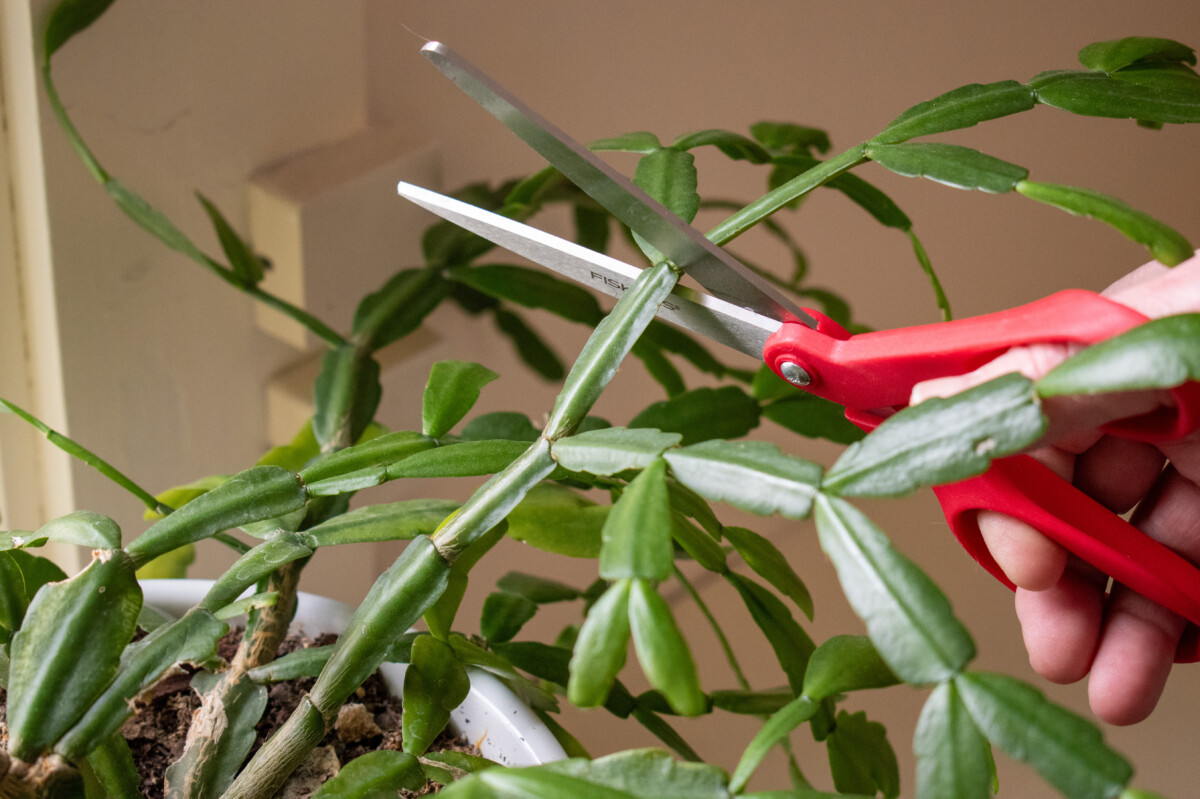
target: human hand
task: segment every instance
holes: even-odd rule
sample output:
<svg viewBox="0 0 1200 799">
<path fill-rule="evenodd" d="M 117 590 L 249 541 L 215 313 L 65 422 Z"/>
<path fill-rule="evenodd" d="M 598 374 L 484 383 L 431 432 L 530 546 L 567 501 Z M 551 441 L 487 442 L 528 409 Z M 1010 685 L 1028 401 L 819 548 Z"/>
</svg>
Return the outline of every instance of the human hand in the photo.
<svg viewBox="0 0 1200 799">
<path fill-rule="evenodd" d="M 1106 597 L 1107 577 L 1022 522 L 992 511 L 979 513 L 979 526 L 990 553 L 1016 587 L 1016 609 L 1033 669 L 1048 680 L 1068 684 L 1089 675 L 1089 701 L 1098 718 L 1113 724 L 1133 724 L 1150 715 L 1163 691 L 1186 622 L 1180 616 L 1117 584 Z M 1136 527 L 1192 561 L 1200 564 L 1200 432 L 1178 441 L 1154 445 L 1104 435 L 1098 428 L 1108 422 L 1146 413 L 1171 402 L 1165 390 L 1078 397 L 1049 398 L 1042 405 L 1051 423 L 1042 448 L 1028 453 L 1116 513 L 1124 513 L 1137 506 L 1130 520 Z M 1153 262 L 1139 268 L 1105 290 L 1102 294 L 1151 318 L 1200 311 L 1200 259 L 1200 254 L 1172 269 Z M 1047 344 L 1016 348 L 970 374 L 919 383 L 912 392 L 912 403 L 935 396 L 948 396 L 1014 370 L 1036 380 L 1072 354 L 1077 347 Z"/>
</svg>

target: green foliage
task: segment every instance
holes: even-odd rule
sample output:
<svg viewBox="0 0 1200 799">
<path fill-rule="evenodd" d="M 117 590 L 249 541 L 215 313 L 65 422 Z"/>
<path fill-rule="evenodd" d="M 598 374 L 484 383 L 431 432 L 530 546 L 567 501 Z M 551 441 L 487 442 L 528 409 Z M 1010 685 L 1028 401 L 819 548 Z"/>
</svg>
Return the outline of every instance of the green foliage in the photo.
<svg viewBox="0 0 1200 799">
<path fill-rule="evenodd" d="M 422 407 L 422 434 L 431 438 L 441 438 L 465 416 L 478 399 L 482 387 L 498 377 L 496 373 L 478 364 L 458 361 L 442 361 L 433 365 L 426 387 Z"/>
<path fill-rule="evenodd" d="M 1144 795 L 1127 787 L 1131 767 L 1103 743 L 1095 726 L 1049 703 L 1032 686 L 966 669 L 976 650 L 941 590 L 845 497 L 896 496 L 981 473 L 992 460 L 1031 446 L 1045 432 L 1037 397 L 1175 387 L 1200 378 L 1200 316 L 1169 317 L 1089 348 L 1035 384 L 1012 374 L 947 400 L 932 400 L 892 416 L 866 438 L 840 408 L 760 372 L 727 366 L 693 338 L 654 319 L 658 305 L 669 302 L 679 272 L 650 242 L 632 235 L 654 265 L 605 313 L 587 290 L 526 266 L 478 262 L 494 245 L 444 222 L 433 225 L 422 238 L 424 264 L 399 270 L 356 307 L 348 336 L 261 289 L 264 262 L 204 196 L 199 197 L 228 265 L 203 253 L 185 232 L 136 192 L 107 173 L 73 126 L 51 78 L 50 57 L 104 13 L 109 0 L 65 0 L 51 11 L 45 34 L 44 85 L 70 145 L 115 205 L 151 236 L 246 294 L 298 321 L 329 346 L 314 386 L 314 417 L 289 444 L 269 450 L 252 469 L 210 477 L 153 496 L 76 442 L 1 399 L 0 407 L 135 495 L 154 524 L 123 548 L 118 526 L 107 515 L 77 510 L 36 530 L 0 533 L 0 683 L 9 689 L 10 752 L 26 760 L 51 751 L 76 762 L 93 792 L 133 795 L 132 758 L 117 732 L 139 699 L 182 663 L 193 669 L 206 730 L 225 729 L 221 736 L 192 736 L 168 775 L 169 790 L 187 796 L 269 797 L 326 733 L 340 705 L 384 661 L 404 663 L 404 752 L 374 752 L 345 764 L 318 797 L 390 796 L 437 780 L 447 796 L 728 799 L 733 796 L 809 799 L 834 795 L 814 790 L 791 755 L 790 734 L 805 723 L 828 750 L 830 778 L 840 795 L 897 796 L 896 757 L 880 724 L 836 707 L 845 694 L 898 684 L 933 685 L 915 732 L 918 796 L 983 799 L 995 789 L 990 745 L 1028 764 L 1071 799 Z M 746 134 L 711 127 L 666 140 L 646 131 L 593 143 L 593 148 L 638 154 L 634 181 L 680 218 L 691 222 L 701 207 L 732 210 L 707 236 L 718 245 L 760 225 L 783 248 L 791 274 L 763 277 L 859 331 L 846 299 L 809 282 L 803 249 L 774 214 L 799 209 L 818 187 L 840 191 L 874 220 L 906 235 L 947 320 L 951 311 L 911 218 L 881 191 L 851 171 L 869 160 L 904 176 L 995 194 L 1012 192 L 1102 221 L 1174 264 L 1191 256 L 1191 246 L 1175 230 L 1111 198 L 1086 190 L 1029 181 L 1025 168 L 953 143 L 911 141 L 1029 110 L 1037 103 L 1088 116 L 1132 118 L 1147 126 L 1200 121 L 1200 79 L 1191 47 L 1167 39 L 1129 38 L 1090 45 L 1079 53 L 1086 71 L 1045 72 L 1027 83 L 969 84 L 908 108 L 878 135 L 826 159 L 832 143 L 820 128 L 786 122 L 757 122 Z M 727 779 L 721 768 L 680 760 L 658 749 L 572 759 L 529 769 L 501 768 L 462 753 L 425 753 L 470 688 L 467 666 L 499 676 L 546 721 L 573 754 L 583 747 L 552 716 L 563 693 L 571 703 L 635 719 L 685 760 L 700 760 L 666 717 L 728 712 L 766 717 Z M 447 299 L 472 316 L 486 316 L 537 375 L 554 380 L 567 376 L 548 417 L 527 408 L 468 417 L 484 385 L 497 376 L 484 365 L 445 360 L 433 366 L 421 402 L 421 431 L 385 432 L 377 352 L 404 339 Z M 403 553 L 373 585 L 337 644 L 217 670 L 216 646 L 230 614 L 251 611 L 247 636 L 259 645 L 283 627 L 302 567 L 323 546 L 408 541 Z M 836 635 L 817 645 L 796 619 L 814 614 L 812 595 L 781 547 L 751 529 L 723 525 L 706 499 L 762 515 L 815 516 L 818 535 L 868 636 Z M 457 193 L 511 218 L 525 220 L 558 203 L 574 223 L 576 239 L 601 250 L 609 243 L 613 218 L 553 168 L 496 186 L 474 183 Z M 163 556 L 189 557 L 194 544 L 219 537 L 241 552 L 202 600 L 178 620 L 143 612 L 134 570 Z M 554 554 L 596 560 L 598 580 L 582 591 L 544 574 L 511 572 L 486 596 L 475 637 L 457 631 L 472 569 L 505 537 Z M 665 597 L 678 595 L 675 581 L 709 621 L 738 685 L 704 694 L 691 651 Z M 588 415 L 629 353 L 640 359 L 669 398 L 616 420 L 618 427 Z M 701 196 L 694 150 L 711 147 L 743 168 L 760 168 L 767 193 L 744 206 Z M 748 616 L 772 648 L 780 671 L 767 690 L 751 686 L 719 624 Z M 285 726 L 247 762 L 269 682 L 301 675 L 317 678 Z M 762 441 L 735 441 L 769 418 L 786 430 L 850 445 L 829 470 Z M 366 492 L 385 481 L 425 477 L 490 477 L 466 501 L 410 496 L 381 504 Z M 523 315 L 542 310 L 595 330 L 570 369 Z M 561 603 L 583 613 L 553 643 L 518 639 L 544 604 Z M 793 790 L 745 794 L 748 781 L 775 745 L 788 753 Z M 97 550 L 92 564 L 72 578 L 27 550 L 53 541 Z M 732 607 L 711 611 L 688 578 L 698 567 L 721 579 Z M 631 643 L 651 689 L 635 697 L 618 678 Z M 239 529 L 259 541 L 252 548 L 227 531 Z M 692 368 L 707 382 L 689 390 Z M 429 632 L 405 632 L 424 617 Z"/>
<path fill-rule="evenodd" d="M 857 614 L 863 618 L 872 642 L 890 668 L 906 683 L 924 684 L 940 682 L 959 672 L 975 656 L 975 647 L 970 635 L 954 615 L 945 596 L 917 566 L 893 548 L 883 533 L 862 513 L 841 499 L 819 495 L 816 505 L 817 528 L 822 547 L 832 560 L 847 598 Z"/>
<path fill-rule="evenodd" d="M 1047 424 L 1035 397 L 1031 380 L 1018 374 L 1008 374 L 947 399 L 934 398 L 895 414 L 878 427 L 875 433 L 849 447 L 827 473 L 821 485 L 822 489 L 838 495 L 884 497 L 905 495 L 922 486 L 949 484 L 984 472 L 993 458 L 1015 453 L 1039 440 Z"/>
<path fill-rule="evenodd" d="M 1197 355 L 1195 344 L 1200 333 L 1200 314 L 1185 314 L 1153 320 L 1130 331 L 1087 348 L 1057 367 L 1037 381 L 1036 392 L 1043 397 L 1077 394 L 1094 394 L 1121 391 L 1174 388 L 1200 377 L 1200 359 Z"/>
</svg>

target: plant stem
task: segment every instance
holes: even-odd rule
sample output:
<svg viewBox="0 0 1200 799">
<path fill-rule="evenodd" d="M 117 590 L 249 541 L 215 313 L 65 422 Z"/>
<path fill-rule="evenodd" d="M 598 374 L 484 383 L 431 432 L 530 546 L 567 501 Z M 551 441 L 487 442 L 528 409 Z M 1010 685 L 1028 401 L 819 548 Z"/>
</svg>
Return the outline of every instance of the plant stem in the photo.
<svg viewBox="0 0 1200 799">
<path fill-rule="evenodd" d="M 717 637 L 722 649 L 739 685 L 742 690 L 750 690 L 750 685 L 742 670 L 732 647 L 720 626 L 701 596 L 677 565 L 673 565 L 673 574 L 690 596 L 704 616 Z"/>
<path fill-rule="evenodd" d="M 13 403 L 0 398 L 0 411 L 7 411 L 17 416 L 41 432 L 49 442 L 70 455 L 95 469 L 103 475 L 135 496 L 150 510 L 160 514 L 170 513 L 173 509 L 161 503 L 152 495 L 110 464 L 80 444 L 56 431 L 28 412 Z"/>
<path fill-rule="evenodd" d="M 839 175 L 865 162 L 865 146 L 860 144 L 810 169 L 759 198 L 725 220 L 708 232 L 706 236 L 718 245 L 724 245 L 794 200 L 800 198 Z"/>
</svg>

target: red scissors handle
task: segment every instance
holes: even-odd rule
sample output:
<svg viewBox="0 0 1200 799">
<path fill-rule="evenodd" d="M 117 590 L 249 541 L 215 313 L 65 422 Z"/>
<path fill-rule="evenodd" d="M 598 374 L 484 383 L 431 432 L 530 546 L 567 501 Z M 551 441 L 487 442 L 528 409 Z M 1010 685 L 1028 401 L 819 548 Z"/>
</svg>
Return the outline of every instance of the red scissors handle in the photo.
<svg viewBox="0 0 1200 799">
<path fill-rule="evenodd" d="M 791 362 L 802 368 L 811 379 L 805 390 L 847 407 L 850 420 L 878 410 L 878 420 L 895 409 L 907 406 L 912 387 L 920 381 L 970 372 L 1013 347 L 1036 343 L 1091 344 L 1106 340 L 1148 321 L 1147 317 L 1130 308 L 1086 290 L 1067 290 L 1010 310 L 947 322 L 852 335 L 828 318 L 809 310 L 819 323 L 815 330 L 789 321 L 767 340 L 763 355 L 765 363 L 782 378 L 781 365 Z M 1114 425 L 1108 430 L 1123 437 L 1145 440 L 1175 440 L 1200 427 L 1200 389 L 1193 383 L 1174 389 L 1175 407 Z"/>
<path fill-rule="evenodd" d="M 988 551 L 976 522 L 978 510 L 994 508 L 1031 526 L 1124 585 L 1183 616 L 1195 625 L 1200 625 L 1200 571 L 1186 559 L 1150 537 L 1063 480 L 1039 462 L 1025 455 L 996 460 L 986 474 L 934 489 L 953 533 L 975 560 L 1010 589 L 1016 589 Z M 1200 661 L 1200 640 L 1193 625 L 1176 652 L 1176 662 Z"/>
<path fill-rule="evenodd" d="M 1038 343 L 1090 344 L 1103 341 L 1149 320 L 1142 314 L 1091 292 L 1071 290 L 1008 311 L 944 323 L 853 335 L 819 313 L 817 330 L 788 322 L 767 341 L 763 359 L 781 378 L 784 363 L 797 364 L 809 377 L 808 391 L 846 406 L 846 417 L 864 429 L 872 429 L 888 414 L 907 405 L 913 386 L 920 381 L 967 373 L 1016 346 Z M 935 489 L 952 530 L 971 555 L 1002 583 L 1014 588 L 986 548 L 976 522 L 977 510 L 992 509 L 1024 521 L 1116 580 L 1193 622 L 1175 656 L 1178 662 L 1200 661 L 1200 569 L 1149 537 L 1029 457 L 1017 456 L 996 460 L 986 474 Z M 1174 407 L 1109 425 L 1106 432 L 1123 437 L 1151 441 L 1174 440 L 1200 428 L 1200 384 L 1190 382 L 1173 390 Z"/>
</svg>

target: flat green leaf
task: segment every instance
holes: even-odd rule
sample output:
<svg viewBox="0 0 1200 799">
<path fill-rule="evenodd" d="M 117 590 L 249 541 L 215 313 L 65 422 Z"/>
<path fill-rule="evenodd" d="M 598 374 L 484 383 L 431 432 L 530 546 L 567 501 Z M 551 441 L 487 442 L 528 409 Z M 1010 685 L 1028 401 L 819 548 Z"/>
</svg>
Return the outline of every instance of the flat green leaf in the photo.
<svg viewBox="0 0 1200 799">
<path fill-rule="evenodd" d="M 1126 760 L 1103 743 L 1100 730 L 1088 721 L 1049 701 L 1033 687 L 1006 675 L 979 673 L 964 673 L 955 677 L 955 685 L 971 717 L 987 739 L 1013 759 L 1029 763 L 1051 784 L 1070 799 L 1105 799 L 1120 793 L 1132 775 L 1132 769 Z"/>
<path fill-rule="evenodd" d="M 649 153 L 659 150 L 662 146 L 657 137 L 651 132 L 637 131 L 613 137 L 597 140 L 589 143 L 588 148 L 594 151 L 615 151 L 641 153 Z"/>
<path fill-rule="evenodd" d="M 1080 50 L 1078 57 L 1081 64 L 1091 70 L 1110 73 L 1140 62 L 1153 62 L 1158 63 L 1181 62 L 1193 65 L 1197 64 L 1195 52 L 1191 47 L 1176 41 L 1164 38 L 1131 36 L 1119 39 L 1092 43 Z"/>
<path fill-rule="evenodd" d="M 162 625 L 144 638 L 128 646 L 121 655 L 119 671 L 73 727 L 55 744 L 55 750 L 70 759 L 81 758 L 119 730 L 122 724 L 134 713 L 135 699 L 154 684 L 179 663 L 204 663 L 216 657 L 218 643 L 228 630 L 228 625 L 216 619 L 210 611 L 196 608 L 176 621 Z"/>
<path fill-rule="evenodd" d="M 675 327 L 656 320 L 647 327 L 642 339 L 663 351 L 678 355 L 703 372 L 722 378 L 730 371 L 721 363 L 701 344 L 691 335 Z"/>
<path fill-rule="evenodd" d="M 314 385 L 315 408 L 312 422 L 314 434 L 322 449 L 326 450 L 349 446 L 356 442 L 372 421 L 380 400 L 382 389 L 379 381 L 380 367 L 376 360 L 353 345 L 348 344 L 328 350 L 322 361 L 322 367 Z"/>
<path fill-rule="evenodd" d="M 152 206 L 141 196 L 114 178 L 111 178 L 104 183 L 104 188 L 118 207 L 137 224 L 169 248 L 178 252 L 197 262 L 208 265 L 213 264 L 183 232 L 178 229 L 166 216 Z"/>
<path fill-rule="evenodd" d="M 173 509 L 177 509 L 182 506 L 228 481 L 232 475 L 210 475 L 180 486 L 173 487 L 156 495 L 155 499 L 161 504 Z M 142 516 L 147 520 L 156 520 L 163 517 L 162 513 L 147 509 Z"/>
<path fill-rule="evenodd" d="M 312 796 L 316 799 L 395 799 L 399 790 L 417 791 L 424 787 L 426 780 L 420 762 L 412 754 L 391 750 L 380 750 L 358 756 L 343 766 L 335 776 L 324 782 Z"/>
<path fill-rule="evenodd" d="M 555 381 L 561 380 L 566 372 L 562 362 L 556 353 L 535 330 L 528 326 L 520 316 L 510 312 L 498 309 L 494 313 L 494 318 L 497 329 L 509 339 L 524 364 L 546 380 Z"/>
<path fill-rule="evenodd" d="M 745 562 L 778 591 L 792 600 L 811 621 L 813 617 L 813 603 L 811 595 L 803 582 L 793 569 L 782 552 L 766 538 L 744 528 L 728 526 L 724 528 L 724 536 L 734 547 Z"/>
<path fill-rule="evenodd" d="M 921 713 L 914 737 L 913 750 L 917 757 L 917 794 L 928 799 L 990 799 L 993 768 L 987 741 L 971 719 L 959 696 L 953 680 L 938 685 L 928 698 Z"/>
<path fill-rule="evenodd" d="M 941 143 L 872 144 L 867 147 L 866 154 L 872 160 L 891 171 L 907 177 L 921 177 L 956 188 L 971 190 L 975 189 L 996 194 L 1012 191 L 1018 182 L 1028 177 L 1027 169 L 966 147 Z"/>
<path fill-rule="evenodd" d="M 74 725 L 117 673 L 121 654 L 134 632 L 142 601 L 131 560 L 121 550 L 101 550 L 83 571 L 66 581 L 44 585 L 29 603 L 21 629 L 11 637 L 8 709 L 9 752 L 29 763 L 48 750 Z"/>
<path fill-rule="evenodd" d="M 609 512 L 609 506 L 598 505 L 564 486 L 547 484 L 535 486 L 508 516 L 508 536 L 548 552 L 579 558 L 595 558 L 599 556 L 601 544 L 601 530 Z"/>
<path fill-rule="evenodd" d="M 422 406 L 422 433 L 432 438 L 441 438 L 460 421 L 477 401 L 482 387 L 498 377 L 496 373 L 476 363 L 450 360 L 433 364 L 425 389 Z"/>
<path fill-rule="evenodd" d="M 720 129 L 708 129 L 681 135 L 670 146 L 675 149 L 684 151 L 703 146 L 716 146 L 722 153 L 735 160 L 744 160 L 757 164 L 767 163 L 770 159 L 769 153 L 758 143 L 740 134 Z"/>
<path fill-rule="evenodd" d="M 730 779 L 729 789 L 733 793 L 741 793 L 752 775 L 772 748 L 778 743 L 786 739 L 792 731 L 805 722 L 810 720 L 821 708 L 821 704 L 805 696 L 799 696 L 772 715 L 754 737 L 743 753 Z"/>
<path fill-rule="evenodd" d="M 309 484 L 358 471 L 366 467 L 388 466 L 419 452 L 434 448 L 437 443 L 429 437 L 410 431 L 397 431 L 387 433 L 327 455 L 299 470 L 300 477 Z"/>
<path fill-rule="evenodd" d="M 1029 83 L 1039 102 L 1079 115 L 1144 120 L 1159 123 L 1194 123 L 1200 121 L 1200 87 L 1177 85 L 1162 86 L 1123 80 L 1102 73 L 1064 70 L 1046 72 L 1034 77 Z"/>
<path fill-rule="evenodd" d="M 141 797 L 140 786 L 141 780 L 128 743 L 124 736 L 118 733 L 113 735 L 92 750 L 86 758 L 75 762 L 84 778 L 84 796 L 88 797 L 92 779 L 100 786 L 102 797 Z"/>
<path fill-rule="evenodd" d="M 48 558 L 33 555 L 25 551 L 15 550 L 9 552 L 8 556 L 21 572 L 27 596 L 32 599 L 43 585 L 52 582 L 67 580 L 67 576 L 63 570 Z"/>
<path fill-rule="evenodd" d="M 581 245 L 597 252 L 607 252 L 611 228 L 611 217 L 604 211 L 582 205 L 576 205 L 573 209 L 573 217 L 576 231 L 575 240 Z"/>
<path fill-rule="evenodd" d="M 411 660 L 404 677 L 402 727 L 404 751 L 418 756 L 424 753 L 449 720 L 451 711 L 465 699 L 470 689 L 469 679 L 465 669 L 449 645 L 431 636 L 421 636 L 414 640 L 411 652 Z"/>
<path fill-rule="evenodd" d="M 525 596 L 497 590 L 488 595 L 484 602 L 481 613 L 480 632 L 489 642 L 508 642 L 519 633 L 524 624 L 533 618 L 537 611 L 537 604 Z"/>
<path fill-rule="evenodd" d="M 188 567 L 195 561 L 196 551 L 194 544 L 188 544 L 167 552 L 151 560 L 137 569 L 136 575 L 139 580 L 152 579 L 182 579 L 187 577 Z"/>
<path fill-rule="evenodd" d="M 958 88 L 910 108 L 895 119 L 878 135 L 872 139 L 873 143 L 891 144 L 918 137 L 969 127 L 985 121 L 1033 109 L 1035 102 L 1034 95 L 1030 88 L 1012 79 L 989 84 L 971 84 Z"/>
<path fill-rule="evenodd" d="M 461 634 L 453 633 L 448 638 L 449 643 L 461 663 L 465 666 L 477 668 L 487 671 L 499 678 L 531 708 L 559 713 L 559 705 L 553 693 L 519 674 L 514 666 L 507 658 L 490 648 L 484 648 Z"/>
<path fill-rule="evenodd" d="M 95 512 L 83 510 L 74 512 L 53 520 L 44 525 L 35 533 L 35 537 L 44 537 L 52 541 L 83 546 L 92 549 L 118 549 L 121 545 L 121 532 L 119 526 L 111 518 Z"/>
<path fill-rule="evenodd" d="M 595 707 L 604 703 L 625 661 L 630 634 L 629 604 L 632 581 L 627 579 L 614 582 L 591 607 L 580 629 L 569 665 L 570 672 L 567 687 L 569 701 L 578 707 Z"/>
<path fill-rule="evenodd" d="M 517 572 L 508 572 L 497 581 L 497 587 L 503 591 L 523 596 L 537 604 L 545 604 L 582 598 L 582 592 L 568 585 L 542 576 Z"/>
<path fill-rule="evenodd" d="M 884 725 L 868 721 L 865 712 L 850 714 L 841 710 L 837 715 L 836 724 L 826 740 L 831 770 L 835 786 L 840 793 L 858 792 L 869 795 L 880 793 L 887 799 L 898 797 L 900 789 L 898 765 L 895 754 L 887 740 Z"/>
<path fill-rule="evenodd" d="M 957 673 L 975 654 L 974 644 L 968 632 L 954 615 L 946 597 L 922 570 L 891 546 L 887 538 L 865 515 L 843 500 L 820 493 L 816 502 L 816 522 L 821 545 L 833 562 L 846 597 L 853 609 L 864 621 L 873 644 L 895 674 L 907 683 L 922 684 L 941 682 Z"/>
<path fill-rule="evenodd" d="M 682 437 L 677 433 L 665 433 L 655 429 L 611 427 L 587 432 L 563 438 L 552 443 L 551 453 L 563 468 L 573 471 L 606 476 L 633 469 L 644 469 L 657 460 L 667 450 L 677 445 Z"/>
<path fill-rule="evenodd" d="M 356 543 L 403 540 L 410 540 L 420 535 L 431 535 L 444 520 L 459 508 L 459 503 L 447 500 L 427 499 L 418 499 L 364 506 L 334 517 L 307 530 L 304 535 L 317 547 Z"/>
<path fill-rule="evenodd" d="M 1031 199 L 1051 205 L 1073 214 L 1095 219 L 1113 227 L 1128 238 L 1147 247 L 1156 259 L 1171 267 L 1192 257 L 1194 250 L 1184 237 L 1173 229 L 1114 198 L 1093 191 L 1062 185 L 1023 181 L 1016 186 L 1018 192 Z"/>
<path fill-rule="evenodd" d="M 16 530 L 12 531 L 0 531 L 0 551 L 10 551 L 44 546 L 47 542 L 48 538 L 35 536 L 34 531 L 24 530 Z"/>
<path fill-rule="evenodd" d="M 278 602 L 280 592 L 274 591 L 265 591 L 244 596 L 228 604 L 213 614 L 218 620 L 225 621 L 235 619 L 240 616 L 246 616 L 252 612 L 275 606 Z"/>
<path fill-rule="evenodd" d="M 31 596 L 26 590 L 23 574 L 12 555 L 12 551 L 0 551 L 0 650 L 7 643 L 12 633 L 19 629 Z"/>
<path fill-rule="evenodd" d="M 434 636 L 446 641 L 450 637 L 455 618 L 469 583 L 470 572 L 482 557 L 488 553 L 504 536 L 507 530 L 507 522 L 502 521 L 470 543 L 465 549 L 461 550 L 451 566 L 446 589 L 438 599 L 425 613 L 423 617 L 427 627 Z M 457 513 L 446 516 L 445 524 L 449 524 Z"/>
<path fill-rule="evenodd" d="M 449 291 L 449 285 L 436 269 L 404 269 L 392 277 L 377 291 L 364 296 L 355 311 L 352 327 L 353 339 L 365 350 L 374 352 L 396 341 L 417 329 L 426 316 L 436 308 Z"/>
<path fill-rule="evenodd" d="M 570 321 L 593 326 L 602 318 L 603 313 L 594 295 L 575 283 L 568 282 L 544 271 L 516 265 L 487 264 L 478 266 L 452 268 L 448 273 L 450 279 L 460 282 L 497 299 L 506 300 L 530 308 L 544 309 Z"/>
<path fill-rule="evenodd" d="M 697 189 L 697 172 L 692 154 L 672 147 L 652 151 L 640 158 L 633 178 L 636 184 L 686 222 L 691 222 L 699 209 L 700 199 Z"/>
<path fill-rule="evenodd" d="M 906 495 L 919 487 L 951 483 L 985 472 L 993 459 L 1012 454 L 1036 442 L 1044 432 L 1047 423 L 1034 394 L 1031 380 L 1013 372 L 949 398 L 934 398 L 893 415 L 863 440 L 852 444 L 826 473 L 821 490 L 845 496 L 893 497 Z"/>
<path fill-rule="evenodd" d="M 900 681 L 883 660 L 868 638 L 854 635 L 840 635 L 829 638 L 818 647 L 811 657 L 805 674 L 802 693 L 817 700 L 843 693 L 895 685 Z"/>
<path fill-rule="evenodd" d="M 678 481 L 707 499 L 728 502 L 740 508 L 762 515 L 777 513 L 793 518 L 805 518 L 811 510 L 813 496 L 821 479 L 821 467 L 816 464 L 783 454 L 776 445 L 765 442 L 734 442 L 715 440 L 702 443 L 667 452 L 664 457 Z"/>
<path fill-rule="evenodd" d="M 1139 63 L 1112 73 L 1113 78 L 1135 84 L 1139 86 L 1155 90 L 1167 90 L 1191 94 L 1200 92 L 1200 75 L 1192 67 L 1176 63 Z M 1138 124 L 1157 129 L 1162 127 L 1163 123 L 1150 120 L 1138 120 Z"/>
<path fill-rule="evenodd" d="M 759 404 L 738 386 L 725 386 L 720 388 L 702 388 L 691 390 L 665 401 L 654 403 L 638 414 L 628 423 L 630 428 L 651 428 L 682 434 L 682 444 L 688 445 L 716 438 L 730 439 L 744 436 L 759 424 Z"/>
<path fill-rule="evenodd" d="M 770 402 L 761 408 L 762 416 L 795 433 L 811 438 L 819 438 L 842 444 L 850 444 L 863 438 L 866 433 L 845 418 L 843 408 L 832 402 L 811 394 L 801 394 Z"/>
<path fill-rule="evenodd" d="M 540 432 L 526 415 L 519 413 L 502 411 L 485 414 L 473 418 L 461 429 L 460 438 L 467 441 L 498 439 L 532 442 L 539 438 Z"/>
<path fill-rule="evenodd" d="M 304 507 L 308 496 L 304 486 L 296 473 L 274 466 L 258 466 L 241 472 L 217 488 L 190 502 L 154 524 L 125 548 L 133 558 L 135 565 L 140 565 L 172 549 L 207 538 L 219 532 L 266 519 L 274 519 Z"/>
<path fill-rule="evenodd" d="M 710 692 L 710 699 L 714 708 L 738 714 L 765 716 L 775 713 L 796 698 L 789 689 L 782 688 L 765 691 L 717 690 Z"/>
<path fill-rule="evenodd" d="M 576 777 L 589 783 L 606 786 L 643 799 L 729 799 L 726 774 L 718 766 L 701 763 L 679 762 L 660 749 L 632 749 L 592 760 L 570 759 L 544 764 L 544 770 Z"/>
<path fill-rule="evenodd" d="M 427 477 L 458 477 L 494 474 L 502 470 L 527 450 L 530 444 L 520 441 L 494 440 L 490 441 L 472 441 L 450 444 L 415 454 L 388 467 L 388 479 Z"/>
<path fill-rule="evenodd" d="M 637 578 L 662 582 L 670 576 L 673 558 L 669 499 L 665 482 L 666 462 L 657 458 L 633 480 L 612 507 L 602 529 L 602 541 L 599 563 L 599 575 L 606 579 Z"/>
<path fill-rule="evenodd" d="M 749 578 L 730 572 L 724 576 L 738 592 L 755 622 L 770 644 L 793 692 L 800 693 L 809 660 L 816 647 L 811 638 L 795 620 L 785 604 L 773 594 Z"/>
<path fill-rule="evenodd" d="M 1086 348 L 1054 369 L 1035 384 L 1036 391 L 1041 397 L 1171 388 L 1200 379 L 1200 355 L 1195 344 L 1200 338 L 1200 314 L 1185 314 L 1152 320 L 1125 333 Z"/>
<path fill-rule="evenodd" d="M 661 385 L 668 397 L 675 397 L 687 390 L 682 375 L 660 349 L 644 337 L 637 341 L 632 349 L 632 354 L 640 360 L 650 376 Z"/>
<path fill-rule="evenodd" d="M 583 421 L 640 335 L 653 320 L 657 308 L 667 297 L 679 279 L 665 261 L 643 271 L 589 338 L 568 375 L 562 390 L 557 397 L 544 431 L 546 438 L 553 441 L 572 433 Z M 657 426 L 650 423 L 635 426 Z"/>
<path fill-rule="evenodd" d="M 712 536 L 687 519 L 685 515 L 677 510 L 672 511 L 672 536 L 675 542 L 694 560 L 705 569 L 722 574 L 727 568 L 726 552 Z"/>
<path fill-rule="evenodd" d="M 322 646 L 314 646 L 297 649 L 266 664 L 249 670 L 248 675 L 250 679 L 258 683 L 267 684 L 303 678 L 316 678 L 324 667 L 334 650 L 334 644 Z"/>
<path fill-rule="evenodd" d="M 813 149 L 820 153 L 828 152 L 831 146 L 827 132 L 817 128 L 790 123 L 763 121 L 751 125 L 750 130 L 752 136 L 769 150 L 780 152 L 803 152 L 810 153 Z"/>
<path fill-rule="evenodd" d="M 263 261 L 233 229 L 217 207 L 202 194 L 196 193 L 218 236 L 219 241 L 235 276 L 246 285 L 251 286 L 257 285 L 263 278 Z"/>
<path fill-rule="evenodd" d="M 661 693 L 675 712 L 687 716 L 699 715 L 707 711 L 707 700 L 700 687 L 695 665 L 688 647 L 676 623 L 668 605 L 649 580 L 634 578 L 629 597 L 629 619 L 632 636 L 639 662 L 651 686 Z"/>
<path fill-rule="evenodd" d="M 215 613 L 230 604 L 246 590 L 284 564 L 312 554 L 310 535 L 281 532 L 275 537 L 254 547 L 244 554 L 212 584 L 199 606 Z"/>
<path fill-rule="evenodd" d="M 388 480 L 387 468 L 383 466 L 374 466 L 364 468 L 344 474 L 308 483 L 307 488 L 310 497 L 330 497 L 354 493 L 360 490 L 382 484 Z"/>
<path fill-rule="evenodd" d="M 47 21 L 44 36 L 44 59 L 47 64 L 53 54 L 74 36 L 86 29 L 107 10 L 114 0 L 65 0 L 54 7 Z"/>
</svg>

